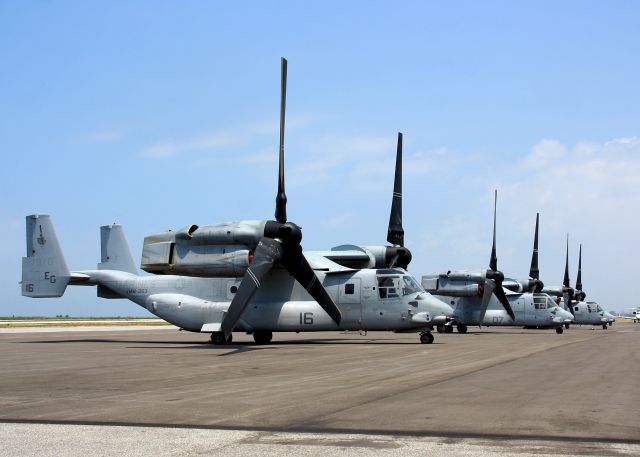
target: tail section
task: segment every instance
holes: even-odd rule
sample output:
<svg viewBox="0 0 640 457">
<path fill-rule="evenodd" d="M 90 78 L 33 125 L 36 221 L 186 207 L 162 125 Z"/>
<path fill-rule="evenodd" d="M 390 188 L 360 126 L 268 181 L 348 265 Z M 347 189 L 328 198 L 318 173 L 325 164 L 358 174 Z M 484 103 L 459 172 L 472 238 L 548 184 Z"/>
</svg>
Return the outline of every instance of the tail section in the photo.
<svg viewBox="0 0 640 457">
<path fill-rule="evenodd" d="M 128 272 L 133 274 L 137 274 L 137 268 L 131 255 L 130 250 L 121 225 L 117 224 L 103 226 L 100 228 L 101 238 L 101 261 L 98 265 L 98 270 L 116 270 Z"/>
<path fill-rule="evenodd" d="M 22 258 L 22 295 L 35 298 L 48 297 L 59 297 L 63 295 L 70 278 L 70 274 L 49 215 L 28 215 L 26 220 L 27 257 Z"/>
</svg>

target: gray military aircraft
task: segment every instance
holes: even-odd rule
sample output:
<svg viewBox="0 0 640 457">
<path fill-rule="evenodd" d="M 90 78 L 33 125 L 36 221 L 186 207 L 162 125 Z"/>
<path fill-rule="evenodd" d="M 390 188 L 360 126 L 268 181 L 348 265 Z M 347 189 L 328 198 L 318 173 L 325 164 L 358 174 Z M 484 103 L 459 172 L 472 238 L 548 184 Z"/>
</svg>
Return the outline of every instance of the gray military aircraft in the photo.
<svg viewBox="0 0 640 457">
<path fill-rule="evenodd" d="M 632 311 L 632 316 L 627 316 L 619 315 L 616 317 L 627 320 L 631 320 L 634 323 L 639 323 L 640 321 L 640 307 L 636 307 L 634 308 L 630 308 L 628 309 Z"/>
<path fill-rule="evenodd" d="M 568 236 L 567 238 L 567 244 L 565 270 L 563 284 L 562 288 L 558 287 L 545 288 L 545 292 L 556 296 L 559 302 L 562 293 L 564 307 L 574 315 L 573 323 L 581 325 L 596 325 L 601 326 L 606 329 L 615 322 L 615 316 L 606 311 L 595 302 L 586 302 L 586 293 L 583 291 L 581 277 L 581 253 L 582 249 L 581 244 L 579 250 L 579 261 L 578 272 L 575 290 L 570 285 L 568 259 Z"/>
<path fill-rule="evenodd" d="M 468 325 L 505 326 L 516 326 L 530 328 L 555 328 L 557 333 L 563 333 L 563 324 L 571 321 L 571 315 L 557 305 L 549 295 L 534 291 L 513 291 L 503 288 L 504 274 L 497 269 L 496 242 L 496 216 L 497 190 L 494 198 L 494 215 L 493 240 L 489 270 L 461 270 L 425 275 L 421 278 L 423 287 L 435 296 L 449 301 L 454 308 L 454 320 L 437 328 L 441 332 L 452 332 L 455 324 L 459 333 L 467 333 Z"/>
<path fill-rule="evenodd" d="M 302 252 L 302 229 L 287 219 L 284 171 L 284 136 L 287 62 L 282 58 L 282 73 L 280 123 L 279 173 L 275 220 L 241 221 L 201 227 L 190 225 L 176 232 L 168 231 L 145 238 L 141 268 L 156 275 L 146 276 L 138 274 L 120 225 L 101 227 L 102 260 L 97 270 L 69 271 L 49 215 L 27 215 L 27 256 L 22 259 L 22 294 L 31 297 L 61 297 L 68 285 L 98 285 L 98 296 L 105 298 L 127 298 L 174 325 L 189 331 L 211 333 L 212 343 L 231 343 L 233 330 L 251 333 L 257 343 L 270 343 L 273 331 L 378 330 L 419 333 L 421 343 L 433 343 L 432 326 L 447 322 L 453 312 L 450 306 L 425 292 L 417 281 L 399 266 L 400 258 L 389 265 L 386 253 L 372 259 L 369 268 L 350 268 L 339 264 L 321 253 Z M 345 250 L 336 250 L 330 255 L 345 260 L 351 255 Z"/>
</svg>

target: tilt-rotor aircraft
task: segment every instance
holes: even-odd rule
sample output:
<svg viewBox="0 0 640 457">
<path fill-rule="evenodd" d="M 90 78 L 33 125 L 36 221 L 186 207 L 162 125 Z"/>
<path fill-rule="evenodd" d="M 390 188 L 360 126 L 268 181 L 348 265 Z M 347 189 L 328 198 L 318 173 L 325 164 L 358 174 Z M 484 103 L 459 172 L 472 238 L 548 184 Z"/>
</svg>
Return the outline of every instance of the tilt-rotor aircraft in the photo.
<svg viewBox="0 0 640 457">
<path fill-rule="evenodd" d="M 632 316 L 626 316 L 620 315 L 616 317 L 627 320 L 631 320 L 634 324 L 640 322 L 640 307 L 636 307 L 634 308 L 630 308 L 628 309 L 632 311 Z"/>
<path fill-rule="evenodd" d="M 120 225 L 101 226 L 101 262 L 96 270 L 69 271 L 50 218 L 47 214 L 26 216 L 27 254 L 22 263 L 22 295 L 30 297 L 61 297 L 69 285 L 96 285 L 98 296 L 105 298 L 127 298 L 161 318 L 185 330 L 211 333 L 211 342 L 219 344 L 231 342 L 233 330 L 251 333 L 258 344 L 271 342 L 273 332 L 292 332 L 338 330 L 383 330 L 419 333 L 421 343 L 432 343 L 434 338 L 430 331 L 433 326 L 446 321 L 452 313 L 451 307 L 425 292 L 417 281 L 402 268 L 390 264 L 384 259 L 374 258 L 369 268 L 351 268 L 340 265 L 320 253 L 302 252 L 302 229 L 287 219 L 284 171 L 284 138 L 287 61 L 282 59 L 278 190 L 276 200 L 275 220 L 243 221 L 199 227 L 195 225 L 146 237 L 142 255 L 142 268 L 155 275 L 147 276 L 138 274 Z"/>
<path fill-rule="evenodd" d="M 570 286 L 568 258 L 569 254 L 568 236 L 567 239 L 566 257 L 564 278 L 562 287 L 557 287 L 545 288 L 544 292 L 559 298 L 562 296 L 565 308 L 573 314 L 573 324 L 602 326 L 605 330 L 615 322 L 615 316 L 604 310 L 601 306 L 594 302 L 586 302 L 586 293 L 582 290 L 581 269 L 581 256 L 582 248 L 580 244 L 578 272 L 575 290 Z"/>
<path fill-rule="evenodd" d="M 496 242 L 496 216 L 497 190 L 494 197 L 494 213 L 493 240 L 489 270 L 463 270 L 424 275 L 422 279 L 422 285 L 426 290 L 442 300 L 449 300 L 454 309 L 454 319 L 437 330 L 451 333 L 455 324 L 459 333 L 466 333 L 469 325 L 480 326 L 516 326 L 528 328 L 555 328 L 557 333 L 563 333 L 563 324 L 570 322 L 572 318 L 571 314 L 559 307 L 548 294 L 525 291 L 515 292 L 503 289 L 504 275 L 497 267 Z"/>
</svg>

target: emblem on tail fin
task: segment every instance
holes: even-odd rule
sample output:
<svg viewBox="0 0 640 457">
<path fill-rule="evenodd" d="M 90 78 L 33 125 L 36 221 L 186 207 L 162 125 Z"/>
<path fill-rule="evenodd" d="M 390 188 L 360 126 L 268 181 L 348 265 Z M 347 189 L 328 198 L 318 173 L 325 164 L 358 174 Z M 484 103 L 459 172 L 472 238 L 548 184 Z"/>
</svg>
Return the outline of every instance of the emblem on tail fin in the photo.
<svg viewBox="0 0 640 457">
<path fill-rule="evenodd" d="M 40 236 L 37 238 L 37 242 L 40 246 L 44 246 L 46 242 L 46 240 L 43 235 L 42 227 L 43 226 L 39 225 Z"/>
</svg>

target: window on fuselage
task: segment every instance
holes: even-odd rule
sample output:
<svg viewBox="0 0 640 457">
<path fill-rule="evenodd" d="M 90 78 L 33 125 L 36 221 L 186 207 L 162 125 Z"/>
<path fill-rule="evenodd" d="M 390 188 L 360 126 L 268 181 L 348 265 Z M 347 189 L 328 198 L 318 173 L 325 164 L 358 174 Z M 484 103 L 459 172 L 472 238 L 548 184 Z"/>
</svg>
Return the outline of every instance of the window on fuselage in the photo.
<svg viewBox="0 0 640 457">
<path fill-rule="evenodd" d="M 378 286 L 379 294 L 380 298 L 386 299 L 393 298 L 399 298 L 399 291 L 401 288 L 400 280 L 402 279 L 398 276 L 378 276 Z"/>
<path fill-rule="evenodd" d="M 354 294 L 355 287 L 353 283 L 348 283 L 346 284 L 345 285 L 345 294 L 349 295 Z"/>
<path fill-rule="evenodd" d="M 547 309 L 547 298 L 544 296 L 535 296 L 534 294 L 534 305 L 535 309 Z"/>
</svg>

